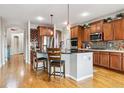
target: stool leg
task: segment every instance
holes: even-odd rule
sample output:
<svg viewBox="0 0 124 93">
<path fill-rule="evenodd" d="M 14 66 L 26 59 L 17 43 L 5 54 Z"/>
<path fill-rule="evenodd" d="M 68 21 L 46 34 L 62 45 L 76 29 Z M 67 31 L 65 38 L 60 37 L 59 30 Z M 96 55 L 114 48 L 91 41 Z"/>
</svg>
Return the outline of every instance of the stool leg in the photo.
<svg viewBox="0 0 124 93">
<path fill-rule="evenodd" d="M 61 73 L 61 64 L 60 67 L 60 78 L 62 74 Z"/>
<path fill-rule="evenodd" d="M 38 61 L 36 64 L 36 72 L 38 69 Z"/>
<path fill-rule="evenodd" d="M 46 58 L 46 69 L 48 69 L 48 62 Z"/>
<path fill-rule="evenodd" d="M 55 77 L 55 65 L 54 67 L 54 79 Z"/>
<path fill-rule="evenodd" d="M 51 74 L 51 65 L 49 63 L 49 80 L 50 82 Z"/>
<path fill-rule="evenodd" d="M 43 66 L 45 72 L 45 61 L 43 59 Z"/>
<path fill-rule="evenodd" d="M 65 79 L 65 62 L 63 66 L 63 71 L 64 77 Z"/>
</svg>

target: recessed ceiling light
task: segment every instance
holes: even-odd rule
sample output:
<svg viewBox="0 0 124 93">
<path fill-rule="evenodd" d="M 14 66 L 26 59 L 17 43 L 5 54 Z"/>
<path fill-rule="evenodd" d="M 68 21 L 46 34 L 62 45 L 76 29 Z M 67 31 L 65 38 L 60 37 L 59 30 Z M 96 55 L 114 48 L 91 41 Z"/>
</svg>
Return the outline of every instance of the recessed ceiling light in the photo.
<svg viewBox="0 0 124 93">
<path fill-rule="evenodd" d="M 84 12 L 80 15 L 84 17 L 89 16 L 90 13 L 86 12 Z"/>
<path fill-rule="evenodd" d="M 39 15 L 36 19 L 40 21 L 44 19 L 44 18 L 40 16 Z"/>
</svg>

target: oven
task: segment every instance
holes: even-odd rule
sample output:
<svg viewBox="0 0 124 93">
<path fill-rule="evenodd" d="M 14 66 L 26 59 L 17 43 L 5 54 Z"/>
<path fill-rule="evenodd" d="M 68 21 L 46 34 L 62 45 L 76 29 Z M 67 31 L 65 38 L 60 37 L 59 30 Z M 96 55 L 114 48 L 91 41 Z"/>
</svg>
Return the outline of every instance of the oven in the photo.
<svg viewBox="0 0 124 93">
<path fill-rule="evenodd" d="M 71 49 L 77 49 L 78 47 L 77 48 L 78 44 L 78 39 L 76 38 L 72 38 L 71 41 Z"/>
</svg>

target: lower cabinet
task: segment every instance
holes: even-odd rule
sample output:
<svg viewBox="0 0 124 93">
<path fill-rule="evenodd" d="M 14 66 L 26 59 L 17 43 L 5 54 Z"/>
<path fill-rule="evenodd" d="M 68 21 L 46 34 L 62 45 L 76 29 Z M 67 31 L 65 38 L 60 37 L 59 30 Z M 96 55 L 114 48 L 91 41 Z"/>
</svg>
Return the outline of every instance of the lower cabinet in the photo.
<svg viewBox="0 0 124 93">
<path fill-rule="evenodd" d="M 93 55 L 93 64 L 99 66 L 105 67 L 111 69 L 119 71 L 123 71 L 124 73 L 124 53 L 114 52 L 105 52 L 101 51 L 103 52 L 100 51 L 98 52 L 94 52 Z"/>
<path fill-rule="evenodd" d="M 122 55 L 122 71 L 124 71 L 124 52 Z"/>
<path fill-rule="evenodd" d="M 93 64 L 95 65 L 99 65 L 99 52 L 93 52 Z"/>
<path fill-rule="evenodd" d="M 121 72 L 122 68 L 122 58 L 121 53 L 110 53 L 110 68 L 116 70 L 120 70 Z"/>
<path fill-rule="evenodd" d="M 99 65 L 105 67 L 109 68 L 109 52 L 100 52 L 100 61 Z"/>
</svg>

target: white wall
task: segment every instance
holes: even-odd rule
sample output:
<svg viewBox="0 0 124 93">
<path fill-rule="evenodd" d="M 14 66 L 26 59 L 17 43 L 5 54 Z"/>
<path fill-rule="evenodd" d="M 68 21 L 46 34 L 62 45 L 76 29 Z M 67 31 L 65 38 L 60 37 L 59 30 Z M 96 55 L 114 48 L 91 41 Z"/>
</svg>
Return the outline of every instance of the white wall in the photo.
<svg viewBox="0 0 124 93">
<path fill-rule="evenodd" d="M 0 68 L 2 65 L 2 30 L 1 27 L 2 29 L 1 24 L 1 17 L 0 19 Z"/>
<path fill-rule="evenodd" d="M 1 16 L 0 19 L 0 68 L 4 63 L 5 65 L 5 63 L 7 60 L 6 61 L 7 57 L 7 42 L 6 33 L 7 35 L 6 30 L 6 25 L 5 21 Z"/>
</svg>

